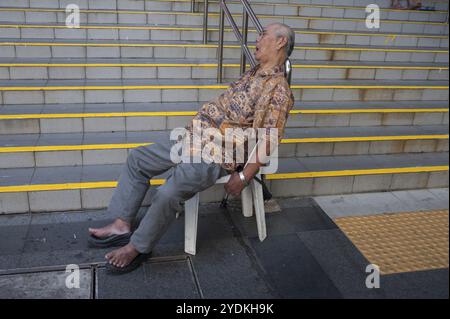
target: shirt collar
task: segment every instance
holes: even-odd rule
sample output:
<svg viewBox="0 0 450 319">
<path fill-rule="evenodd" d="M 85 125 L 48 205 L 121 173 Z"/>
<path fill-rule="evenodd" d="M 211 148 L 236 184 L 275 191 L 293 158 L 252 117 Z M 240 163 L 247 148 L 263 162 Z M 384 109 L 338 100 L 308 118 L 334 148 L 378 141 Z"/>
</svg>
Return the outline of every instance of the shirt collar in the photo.
<svg viewBox="0 0 450 319">
<path fill-rule="evenodd" d="M 283 73 L 284 75 L 284 65 L 282 64 L 271 68 L 263 69 L 265 70 L 260 70 L 261 67 L 259 63 L 255 68 L 255 74 L 257 73 L 258 76 L 263 77 L 276 75 L 280 73 Z"/>
</svg>

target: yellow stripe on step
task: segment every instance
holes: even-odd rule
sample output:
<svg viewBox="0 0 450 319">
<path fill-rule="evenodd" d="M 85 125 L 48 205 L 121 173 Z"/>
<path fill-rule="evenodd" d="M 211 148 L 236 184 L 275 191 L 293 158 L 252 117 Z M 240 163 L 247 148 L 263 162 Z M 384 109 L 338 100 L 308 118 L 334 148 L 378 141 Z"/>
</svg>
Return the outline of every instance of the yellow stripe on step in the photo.
<svg viewBox="0 0 450 319">
<path fill-rule="evenodd" d="M 193 116 L 198 113 L 195 111 L 184 111 L 162 112 L 155 111 L 157 112 L 122 112 L 100 113 L 78 113 L 46 114 L 16 114 L 0 115 L 0 120 L 34 119 L 46 119 L 69 118 L 93 118 L 124 117 L 144 117 L 167 116 Z M 446 113 L 450 110 L 447 108 L 408 108 L 398 109 L 393 108 L 389 109 L 325 109 L 295 110 L 291 110 L 289 114 L 341 114 L 364 113 L 428 113 L 441 112 Z"/>
<path fill-rule="evenodd" d="M 38 146 L 31 146 L 9 147 L 0 147 L 0 153 L 9 153 L 32 152 L 58 151 L 69 151 L 92 150 L 102 150 L 125 149 L 130 149 L 135 148 L 141 146 L 149 145 L 155 143 L 128 143 L 126 144 L 101 144 L 79 145 L 72 145 Z"/>
<path fill-rule="evenodd" d="M 395 168 L 376 169 L 354 170 L 343 170 L 333 171 L 313 172 L 289 173 L 282 173 L 270 174 L 266 175 L 266 178 L 271 180 L 294 179 L 324 177 L 352 176 L 365 175 L 393 174 L 400 173 L 420 173 L 425 172 L 448 171 L 450 166 L 425 166 L 423 167 L 417 167 Z"/>
<path fill-rule="evenodd" d="M 115 144 L 101 144 L 79 145 L 65 145 L 43 146 L 28 146 L 6 147 L 0 147 L 0 153 L 11 153 L 34 152 L 57 151 L 73 151 L 96 150 L 130 149 L 142 146 L 154 144 L 154 142 L 148 143 L 137 143 Z M 342 142 L 380 141 L 411 140 L 449 139 L 449 135 L 442 134 L 444 135 L 421 135 L 399 136 L 375 136 L 353 137 L 306 138 L 290 138 L 282 139 L 281 144 L 308 143 Z"/>
<path fill-rule="evenodd" d="M 101 113 L 87 113 L 55 114 L 27 114 L 5 115 L 0 115 L 0 120 L 9 119 L 45 119 L 68 118 L 86 118 L 109 117 L 126 117 L 149 116 L 193 116 L 198 112 L 192 111 L 178 111 L 176 112 L 123 112 Z"/>
<path fill-rule="evenodd" d="M 334 21 L 353 22 L 364 22 L 367 20 L 363 18 L 351 18 L 329 17 L 298 16 L 259 15 L 258 18 L 283 18 L 299 20 L 308 20 L 329 21 L 336 22 Z M 148 30 L 156 30 L 166 27 L 154 26 L 128 26 L 116 25 L 112 26 L 96 25 L 80 25 L 80 29 L 124 29 L 129 30 L 133 29 Z M 419 21 L 391 20 L 383 18 L 382 23 L 395 24 L 417 24 L 435 26 L 445 26 L 447 22 Z M 2 24 L 0 27 L 8 27 L 10 26 L 26 28 L 67 28 L 63 25 L 23 24 Z M 197 31 L 203 29 L 200 27 L 173 27 L 173 29 L 177 29 L 181 31 Z M 209 17 L 216 17 L 220 15 L 217 13 L 209 13 Z M 218 31 L 218 27 L 208 29 L 212 31 Z M 226 27 L 225 31 L 232 32 L 232 29 Z M 249 29 L 250 32 L 256 32 L 256 29 Z M 203 14 L 199 12 L 198 16 L 202 16 Z M 151 12 L 154 14 L 158 14 L 158 12 Z M 242 16 L 240 15 L 234 14 L 234 16 Z M 296 33 L 300 33 L 300 31 L 295 31 Z M 168 13 L 173 15 L 175 13 Z M 113 13 L 112 11 L 107 13 Z"/>
<path fill-rule="evenodd" d="M 125 14 L 166 14 L 199 15 L 203 15 L 203 13 L 191 12 L 179 12 L 149 11 L 127 10 L 90 9 L 80 9 L 80 13 L 107 13 L 116 14 L 120 13 Z M 360 10 L 364 11 L 365 7 L 356 6 L 351 8 L 347 6 L 331 5 L 298 4 L 292 3 L 269 3 L 253 2 L 252 0 L 252 5 L 279 6 L 298 7 L 334 9 L 345 9 Z M 38 12 L 65 12 L 65 9 L 57 9 L 25 8 L 0 8 L 0 11 Z M 425 13 L 447 13 L 447 11 L 441 10 L 436 10 L 432 11 L 422 10 L 397 9 L 389 8 L 380 8 L 380 11 L 398 12 Z M 151 0 L 158 2 L 190 2 L 193 0 Z M 292 18 L 296 16 L 274 15 L 258 15 L 258 17 L 277 17 Z M 240 4 L 240 2 L 230 1 L 229 4 Z M 218 16 L 218 13 L 212 12 L 208 15 Z M 240 14 L 233 14 L 233 16 L 243 16 Z M 217 1 L 211 1 L 210 3 L 217 4 Z"/>
<path fill-rule="evenodd" d="M 340 114 L 353 113 L 407 113 L 412 112 L 417 113 L 440 112 L 447 112 L 450 110 L 447 108 L 405 108 L 397 109 L 393 108 L 385 109 L 378 109 L 374 108 L 372 109 L 338 109 L 316 110 L 291 110 L 289 114 L 337 114 L 342 113 Z"/>
<path fill-rule="evenodd" d="M 129 85 L 97 86 L 88 86 L 31 86 L 9 87 L 0 87 L 0 91 L 66 91 L 83 90 L 81 91 L 90 90 L 148 90 L 171 89 L 225 89 L 229 87 L 226 85 Z M 294 85 L 290 85 L 292 89 L 396 89 L 413 90 L 424 89 L 445 90 L 449 88 L 448 86 L 419 85 L 415 86 L 403 85 Z"/>
<path fill-rule="evenodd" d="M 214 63 L 134 63 L 0 63 L 0 67 L 191 67 L 214 68 L 218 65 Z M 409 70 L 447 70 L 450 68 L 446 66 L 394 66 L 372 65 L 330 65 L 326 64 L 318 65 L 311 65 L 301 64 L 299 65 L 293 65 L 293 68 L 302 69 L 318 68 L 333 69 L 386 69 Z M 224 67 L 238 68 L 241 64 L 223 64 Z M 250 65 L 246 66 L 250 68 Z"/>
<path fill-rule="evenodd" d="M 52 184 L 43 184 L 29 185 L 7 186 L 0 186 L 0 193 L 15 192 L 22 192 L 45 191 L 52 191 L 71 190 L 90 189 L 109 188 L 113 188 L 117 186 L 117 181 L 101 181 L 99 182 L 84 182 L 74 183 Z M 161 185 L 166 181 L 163 179 L 154 179 L 149 182 L 150 185 Z"/>
<path fill-rule="evenodd" d="M 319 138 L 301 138 L 283 139 L 282 143 L 288 144 L 297 143 L 314 143 L 337 142 L 351 142 L 374 141 L 384 141 L 407 140 L 416 140 L 439 139 L 448 139 L 449 135 L 442 134 L 444 135 L 421 135 L 399 136 L 376 136 L 354 137 L 341 137 Z"/>
<path fill-rule="evenodd" d="M 56 42 L 0 42 L 0 46 L 71 46 L 94 47 L 172 47 L 195 48 L 217 48 L 217 45 L 213 44 L 172 44 L 150 43 L 78 43 Z M 391 48 L 376 48 L 364 47 L 360 48 L 346 47 L 328 47 L 320 46 L 316 47 L 312 46 L 296 46 L 295 50 L 322 50 L 345 51 L 361 51 L 384 52 L 397 52 L 420 53 L 435 53 L 448 54 L 448 50 L 424 49 L 413 49 Z M 240 49 L 240 45 L 224 45 L 224 48 L 231 48 Z M 249 45 L 248 48 L 254 49 L 255 45 Z"/>
<path fill-rule="evenodd" d="M 353 170 L 322 171 L 318 172 L 285 173 L 279 173 L 266 175 L 266 178 L 271 180 L 294 179 L 325 177 L 350 176 L 367 175 L 392 174 L 405 173 L 422 173 L 427 172 L 448 171 L 450 166 L 424 166 L 422 167 L 411 167 L 395 168 L 375 169 Z M 101 181 L 99 182 L 84 182 L 74 183 L 52 184 L 21 185 L 15 186 L 0 186 L 0 193 L 21 192 L 46 191 L 71 190 L 108 188 L 113 188 L 117 186 L 117 181 Z M 152 185 L 160 185 L 164 183 L 165 179 L 155 179 L 148 182 Z"/>
<path fill-rule="evenodd" d="M 71 90 L 69 91 L 78 90 L 140 90 L 147 89 L 147 90 L 170 89 L 225 89 L 229 86 L 225 85 L 115 85 L 111 86 L 46 86 L 12 87 L 0 87 L 0 91 L 60 91 Z"/>
<path fill-rule="evenodd" d="M 400 34 L 374 32 L 374 33 L 351 32 L 339 31 L 326 31 L 314 30 L 308 31 L 298 30 L 294 30 L 296 34 L 307 34 L 330 35 L 362 36 L 373 36 L 394 38 L 401 37 L 432 38 L 439 39 L 445 39 L 449 37 L 445 35 L 415 34 Z M 179 31 L 184 31 L 203 32 L 203 27 L 181 27 L 159 26 L 130 26 L 116 25 L 112 26 L 98 25 L 80 25 L 79 29 L 107 29 L 130 30 Z M 59 29 L 66 29 L 67 25 L 55 24 L 51 25 L 41 24 L 0 24 L 0 28 L 7 28 L 46 29 L 50 28 Z M 312 20 L 330 20 L 354 22 L 363 22 L 366 20 L 360 19 L 330 18 L 321 18 L 297 17 L 297 19 Z M 444 25 L 446 23 L 427 22 L 411 22 L 417 24 Z M 217 32 L 220 30 L 216 27 L 208 28 L 208 32 Z M 399 23 L 398 21 L 390 20 L 385 20 L 382 22 L 395 23 Z M 229 28 L 225 28 L 224 32 L 233 32 L 233 30 Z M 249 29 L 248 31 L 253 33 L 258 32 L 254 29 Z M 401 21 L 401 23 L 410 23 L 407 21 Z"/>
</svg>

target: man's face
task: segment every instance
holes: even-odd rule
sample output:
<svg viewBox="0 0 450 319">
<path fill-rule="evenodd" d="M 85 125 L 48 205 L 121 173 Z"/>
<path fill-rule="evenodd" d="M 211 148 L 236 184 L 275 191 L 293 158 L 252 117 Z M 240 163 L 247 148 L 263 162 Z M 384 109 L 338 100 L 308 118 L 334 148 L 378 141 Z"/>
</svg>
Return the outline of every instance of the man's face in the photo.
<svg viewBox="0 0 450 319">
<path fill-rule="evenodd" d="M 259 62 L 267 62 L 272 58 L 276 56 L 277 52 L 276 43 L 277 38 L 274 31 L 275 26 L 269 25 L 262 30 L 264 31 L 257 36 L 255 55 L 255 59 Z"/>
</svg>

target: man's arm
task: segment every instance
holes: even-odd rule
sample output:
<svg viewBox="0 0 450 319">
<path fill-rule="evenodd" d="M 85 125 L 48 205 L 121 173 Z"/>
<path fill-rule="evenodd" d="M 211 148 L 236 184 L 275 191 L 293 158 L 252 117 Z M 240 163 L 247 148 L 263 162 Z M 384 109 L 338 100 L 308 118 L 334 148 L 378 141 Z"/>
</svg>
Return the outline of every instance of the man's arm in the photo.
<svg viewBox="0 0 450 319">
<path fill-rule="evenodd" d="M 230 176 L 230 180 L 224 186 L 227 193 L 235 197 L 239 195 L 242 191 L 246 185 L 245 184 L 241 179 L 239 175 L 239 173 L 235 172 Z M 262 164 L 257 161 L 256 163 L 249 163 L 245 168 L 243 172 L 245 179 L 247 183 L 256 175 L 262 165 Z"/>
<path fill-rule="evenodd" d="M 277 136 L 275 137 L 266 135 L 266 150 L 274 150 L 273 146 L 277 147 L 283 135 L 284 129 L 288 116 L 289 112 L 293 105 L 289 88 L 282 84 L 278 84 L 273 91 L 273 95 L 268 106 L 267 105 L 268 110 L 261 126 L 264 128 L 269 129 L 273 128 L 277 129 Z M 239 195 L 245 186 L 238 173 L 234 172 L 231 176 L 229 182 L 224 186 L 227 193 L 235 196 Z M 256 160 L 248 163 L 244 168 L 243 173 L 247 182 L 249 182 L 258 172 L 264 161 L 260 161 L 258 155 L 259 152 L 256 152 Z"/>
</svg>

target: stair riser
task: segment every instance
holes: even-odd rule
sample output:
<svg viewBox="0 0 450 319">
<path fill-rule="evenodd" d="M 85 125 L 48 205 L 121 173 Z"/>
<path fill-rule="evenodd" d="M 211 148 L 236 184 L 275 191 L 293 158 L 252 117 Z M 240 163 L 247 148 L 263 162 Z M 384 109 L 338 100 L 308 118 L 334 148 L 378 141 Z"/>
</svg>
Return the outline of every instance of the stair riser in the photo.
<svg viewBox="0 0 450 319">
<path fill-rule="evenodd" d="M 34 119 L 12 120 L 0 120 L 0 134 L 18 134 L 61 133 L 116 132 L 126 132 L 166 130 L 170 130 L 179 127 L 184 127 L 192 118 L 192 116 L 175 116 L 169 117 L 157 116 L 153 117 L 125 117 L 103 118 L 77 118 L 55 119 Z M 448 125 L 448 112 L 435 112 L 431 113 L 411 112 L 406 113 L 364 113 L 342 114 L 291 114 L 286 125 L 291 128 L 312 127 L 338 127 L 381 126 L 393 126 L 401 125 L 405 126 L 418 125 Z"/>
<path fill-rule="evenodd" d="M 264 25 L 270 23 L 274 19 L 281 20 L 288 25 L 295 24 L 296 17 L 327 18 L 333 18 L 366 19 L 366 11 L 359 8 L 343 8 L 299 7 L 277 6 L 274 10 L 273 6 L 266 7 L 258 5 L 251 5 L 260 17 L 260 22 Z M 203 12 L 199 10 L 197 15 L 183 15 L 179 14 L 175 15 L 147 13 L 134 13 L 92 13 L 80 12 L 80 24 L 103 23 L 134 24 L 169 24 L 192 25 L 202 25 L 203 21 Z M 13 11 L 0 12 L 0 21 L 18 23 L 65 23 L 68 15 L 64 12 L 35 12 Z M 382 11 L 380 13 L 380 20 L 410 21 L 431 22 L 445 22 L 447 15 L 441 12 L 411 11 Z M 242 9 L 231 4 L 233 16 L 238 26 L 241 26 L 242 20 Z M 218 9 L 216 5 L 210 6 L 210 13 L 215 13 L 215 15 L 210 15 L 208 21 L 210 25 L 218 25 Z M 275 16 L 275 18 L 264 18 L 265 15 Z M 182 11 L 189 11 L 185 6 Z"/>
<path fill-rule="evenodd" d="M 176 24 L 185 25 L 203 25 L 203 14 L 193 15 L 171 14 L 137 13 L 88 13 L 80 12 L 80 25 L 93 24 L 110 23 L 127 25 L 132 24 L 149 24 L 172 25 Z M 298 9 L 290 7 L 281 7 L 276 9 L 274 14 L 269 13 L 270 18 L 261 13 L 259 18 L 262 25 L 266 25 L 276 20 L 287 24 L 291 26 L 300 26 L 302 22 L 296 17 L 327 18 L 332 18 L 365 19 L 366 15 L 365 10 L 350 8 L 352 9 L 310 7 L 302 7 Z M 4 11 L 0 13 L 0 21 L 14 23 L 65 23 L 68 16 L 65 12 L 35 12 L 13 11 Z M 380 16 L 381 23 L 392 20 L 398 21 L 425 22 L 445 22 L 447 14 L 438 12 L 427 12 L 419 11 L 417 12 L 381 11 Z M 235 14 L 233 16 L 238 26 L 242 26 L 242 10 L 232 8 Z M 218 26 L 218 14 L 209 16 L 208 21 L 209 25 L 214 26 Z M 264 9 L 254 5 L 257 11 L 264 12 Z M 218 12 L 214 6 L 209 12 Z M 271 12 L 270 9 L 265 12 Z"/>
<path fill-rule="evenodd" d="M 178 2 L 170 2 L 139 0 L 122 0 L 118 1 L 114 0 L 99 1 L 93 0 L 68 0 L 52 1 L 30 0 L 4 0 L 1 7 L 48 8 L 65 8 L 67 4 L 76 4 L 82 9 L 142 10 L 151 11 L 163 10 L 168 11 L 190 11 L 192 7 L 190 1 Z M 271 14 L 278 12 L 282 14 L 286 11 L 291 11 L 297 7 L 283 5 L 288 3 L 295 4 L 341 6 L 365 6 L 375 3 L 381 8 L 389 8 L 391 4 L 391 0 L 323 0 L 319 1 L 307 0 L 293 0 L 289 1 L 283 0 L 258 0 L 257 3 L 268 3 L 262 5 L 252 4 L 252 7 L 256 13 L 267 13 Z M 434 6 L 436 10 L 448 10 L 448 4 L 444 1 L 436 2 L 429 0 L 422 0 L 423 6 Z M 242 12 L 242 6 L 231 3 L 229 7 L 232 12 Z M 202 10 L 203 6 L 202 1 L 196 1 L 195 10 Z M 217 4 L 210 1 L 210 12 L 217 11 Z M 275 3 L 279 5 L 270 5 Z"/>
<path fill-rule="evenodd" d="M 203 30 L 178 30 L 120 29 L 113 27 L 105 29 L 87 28 L 75 29 L 62 27 L 56 28 L 47 27 L 43 28 L 36 27 L 30 28 L 20 26 L 16 28 L 6 27 L 0 29 L 1 38 L 26 39 L 54 39 L 63 40 L 67 39 L 96 40 L 119 40 L 178 41 L 201 41 L 203 37 Z M 342 35 L 306 35 L 299 33 L 296 36 L 298 43 L 305 44 L 355 44 L 409 46 L 448 46 L 448 39 L 431 39 L 424 37 L 399 37 L 394 40 L 391 38 L 378 36 L 364 37 L 361 41 L 359 37 Z M 318 31 L 322 30 L 340 32 L 355 31 L 368 32 L 365 23 L 351 22 L 312 20 L 299 20 L 296 26 L 290 21 L 290 26 L 310 29 Z M 448 35 L 448 26 L 432 25 L 425 26 L 422 22 L 415 24 L 384 24 L 378 31 L 382 33 L 386 32 L 398 34 L 404 33 L 436 35 Z M 212 42 L 217 42 L 219 38 L 219 32 L 213 29 L 208 31 L 208 39 Z M 225 41 L 237 41 L 233 32 L 227 28 L 224 37 Z M 257 32 L 248 32 L 248 42 L 256 42 Z"/>
<path fill-rule="evenodd" d="M 282 11 L 277 9 L 275 15 L 270 14 L 260 16 L 260 22 L 263 26 L 276 21 L 284 23 L 292 27 L 305 28 L 326 28 L 332 20 L 319 20 L 316 18 L 327 19 L 340 19 L 333 26 L 342 30 L 352 30 L 369 31 L 362 20 L 358 23 L 354 21 L 342 21 L 341 19 L 350 19 L 365 20 L 365 10 L 353 9 L 328 9 L 304 7 L 299 9 L 293 8 L 288 8 Z M 95 24 L 119 24 L 127 25 L 131 24 L 150 25 L 180 25 L 203 26 L 203 15 L 139 13 L 85 13 L 81 12 L 80 17 L 80 25 Z M 435 32 L 428 31 L 429 25 L 419 27 L 420 23 L 427 22 L 440 23 L 446 21 L 446 13 L 400 12 L 386 12 L 381 12 L 381 25 L 379 29 L 371 29 L 370 31 L 415 33 L 412 31 L 408 32 L 405 24 L 413 26 L 413 30 L 422 33 Z M 0 11 L 0 21 L 18 24 L 26 24 L 54 23 L 65 24 L 68 16 L 65 12 L 35 12 L 13 11 Z M 219 26 L 219 18 L 217 14 L 208 16 L 208 26 L 215 27 Z M 238 26 L 242 26 L 242 11 L 238 10 L 239 14 L 233 16 Z M 396 21 L 406 21 L 412 23 L 400 23 Z"/>
<path fill-rule="evenodd" d="M 364 7 L 373 4 L 377 4 L 382 9 L 389 9 L 391 6 L 391 0 L 323 0 L 319 1 L 309 0 L 277 0 L 275 1 L 267 0 L 255 1 L 261 3 L 266 3 L 268 4 L 258 5 L 252 4 L 252 8 L 257 7 L 259 8 L 255 10 L 272 10 L 272 8 L 268 8 L 270 4 L 277 3 L 278 5 L 273 6 L 274 12 L 292 11 L 292 7 L 284 5 L 285 3 L 296 4 L 304 4 L 310 6 L 312 5 L 316 7 L 321 5 L 330 6 L 337 6 Z M 424 0 L 426 1 L 421 1 L 424 6 L 434 6 L 436 10 L 448 10 L 448 4 L 444 1 L 437 3 L 431 0 Z M 228 7 L 235 12 L 239 13 L 242 12 L 242 6 L 239 4 L 232 4 Z M 218 11 L 218 4 L 210 3 L 210 10 Z M 198 8 L 201 12 L 203 9 L 203 4 L 199 2 Z"/>
<path fill-rule="evenodd" d="M 257 15 L 303 16 L 310 17 L 335 18 L 366 19 L 367 15 L 366 11 L 360 8 L 365 5 L 356 0 L 355 5 L 348 5 L 351 6 L 357 6 L 358 8 L 342 8 L 338 4 L 336 8 L 319 7 L 324 3 L 319 3 L 316 1 L 311 1 L 313 6 L 293 7 L 294 6 L 278 5 L 274 6 L 268 5 L 258 5 L 252 4 L 252 8 Z M 392 20 L 434 22 L 446 22 L 446 14 L 442 13 L 429 11 L 421 12 L 383 10 L 383 6 L 380 6 L 381 10 L 380 15 L 380 20 Z M 242 14 L 242 5 L 229 4 L 229 8 L 232 13 Z M 209 12 L 219 13 L 219 6 L 215 4 L 211 4 L 209 7 Z M 203 12 L 203 6 L 199 6 L 197 12 Z M 369 4 L 380 2 L 372 0 Z M 387 10 L 390 6 L 385 6 Z M 446 10 L 442 6 L 442 10 Z"/>
<path fill-rule="evenodd" d="M 375 175 L 345 176 L 339 177 L 324 177 L 283 180 L 271 180 L 267 183 L 275 197 L 303 196 L 311 196 L 358 193 L 374 191 L 391 191 L 413 189 L 435 188 L 448 187 L 448 171 L 442 172 L 402 173 Z M 0 213 L 29 213 L 50 212 L 89 209 L 107 208 L 115 188 L 100 188 L 94 189 L 51 191 L 4 193 L 0 193 L 0 200 L 2 204 Z M 201 202 L 207 202 L 220 201 L 224 195 L 223 185 L 215 185 L 201 194 Z M 151 197 L 149 191 L 142 205 L 149 205 Z"/>
<path fill-rule="evenodd" d="M 0 67 L 0 80 L 15 80 L 32 79 L 51 80 L 72 79 L 76 80 L 93 79 L 205 79 L 216 79 L 217 75 L 217 67 L 144 67 L 140 66 L 136 67 L 59 67 L 38 66 L 40 67 Z M 292 80 L 447 80 L 449 79 L 448 70 L 380 69 L 382 68 L 369 68 L 365 69 L 351 68 L 293 68 Z M 229 80 L 234 80 L 239 78 L 239 67 L 224 67 L 224 79 Z"/>
<path fill-rule="evenodd" d="M 203 37 L 202 31 L 154 30 L 97 29 L 33 28 L 0 28 L 1 37 L 15 39 L 40 39 L 51 40 L 55 39 L 60 40 L 68 39 L 87 40 L 137 40 L 160 41 L 172 40 L 173 41 L 202 41 Z M 326 45 L 339 44 L 373 46 L 409 47 L 448 48 L 448 38 L 434 38 L 415 36 L 401 37 L 379 36 L 375 35 L 371 36 L 367 36 L 343 34 L 307 34 L 297 33 L 296 37 L 299 45 L 320 44 Z M 219 38 L 219 32 L 215 31 L 209 31 L 208 36 L 209 41 L 213 44 L 217 43 Z M 225 32 L 225 41 L 231 42 L 236 41 L 235 35 L 231 32 Z M 256 41 L 256 33 L 250 32 L 248 38 L 249 42 L 252 43 Z"/>
<path fill-rule="evenodd" d="M 151 102 L 206 102 L 216 97 L 223 92 L 223 89 L 142 89 L 138 90 L 130 89 L 90 90 L 33 91 L 3 91 L 1 97 L 4 104 L 56 104 L 79 103 L 128 103 Z M 319 102 L 324 101 L 448 101 L 448 90 L 424 89 L 356 89 L 294 89 L 292 90 L 296 101 L 315 101 Z"/>
<path fill-rule="evenodd" d="M 192 59 L 201 58 L 216 59 L 217 52 L 217 48 L 191 47 L 123 47 L 113 46 L 109 47 L 81 46 L 52 46 L 48 45 L 38 46 L 8 45 L 0 46 L 0 58 L 181 58 Z M 401 52 L 366 50 L 340 50 L 334 49 L 331 45 L 330 49 L 315 50 L 309 49 L 298 49 L 294 50 L 291 56 L 294 59 L 313 61 L 343 61 L 366 62 L 398 62 L 449 63 L 449 57 L 448 52 Z M 240 56 L 240 48 L 224 48 L 224 58 L 235 58 Z"/>
<path fill-rule="evenodd" d="M 373 141 L 355 142 L 311 143 L 281 144 L 279 150 L 279 156 L 282 158 L 305 157 L 309 156 L 356 155 L 388 154 L 432 152 L 448 152 L 448 139 L 444 140 L 434 139 L 418 139 L 420 140 L 400 141 Z M 44 167 L 67 166 L 97 165 L 114 164 L 122 164 L 126 162 L 128 151 L 127 149 L 115 149 L 113 150 L 94 150 L 60 151 L 28 152 L 12 153 L 1 153 L 0 160 L 0 168 L 25 168 Z"/>
</svg>

